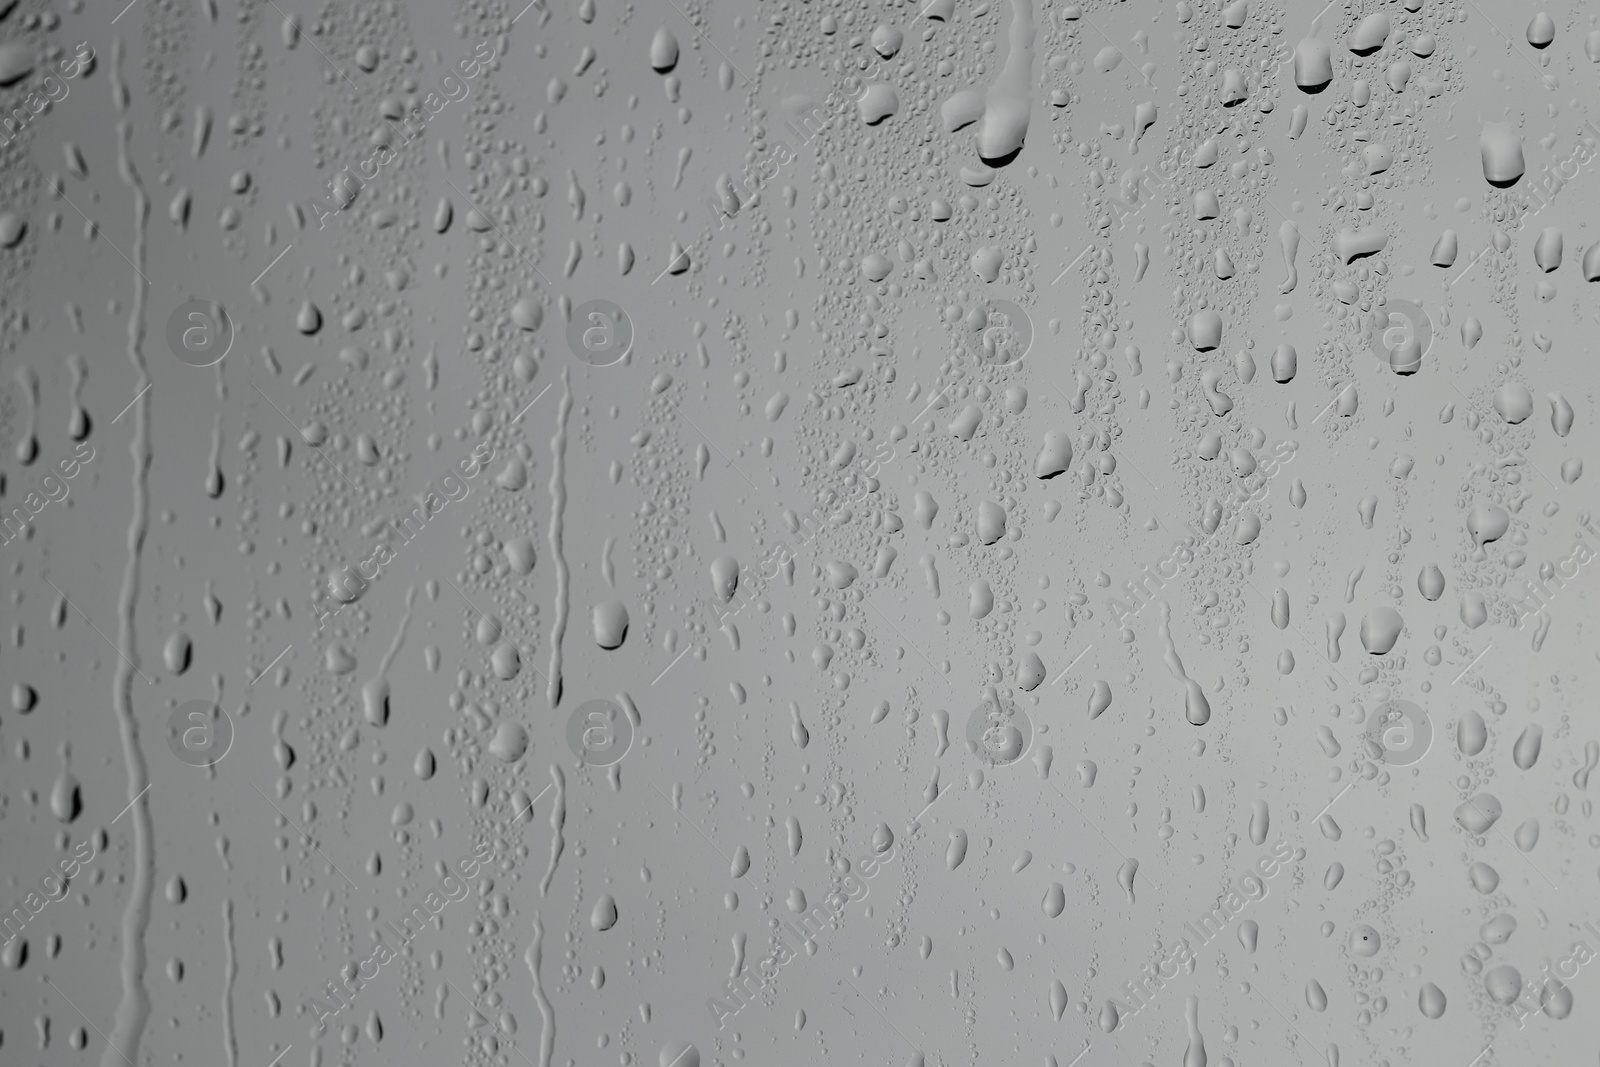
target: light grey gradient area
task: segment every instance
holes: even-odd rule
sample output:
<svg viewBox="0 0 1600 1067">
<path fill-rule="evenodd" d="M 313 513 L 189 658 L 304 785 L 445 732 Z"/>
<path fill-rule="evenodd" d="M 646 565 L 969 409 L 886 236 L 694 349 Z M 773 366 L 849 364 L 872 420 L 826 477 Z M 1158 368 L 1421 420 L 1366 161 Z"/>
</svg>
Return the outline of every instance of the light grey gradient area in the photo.
<svg viewBox="0 0 1600 1067">
<path fill-rule="evenodd" d="M 1600 784 L 1598 507 L 1586 477 L 1600 382 L 1600 8 L 1575 3 L 956 0 L 556 0 L 306 3 L 301 0 L 0 1 L 0 1063 L 22 1067 L 437 1065 L 492 1067 L 1503 1065 L 1600 1063 Z"/>
</svg>

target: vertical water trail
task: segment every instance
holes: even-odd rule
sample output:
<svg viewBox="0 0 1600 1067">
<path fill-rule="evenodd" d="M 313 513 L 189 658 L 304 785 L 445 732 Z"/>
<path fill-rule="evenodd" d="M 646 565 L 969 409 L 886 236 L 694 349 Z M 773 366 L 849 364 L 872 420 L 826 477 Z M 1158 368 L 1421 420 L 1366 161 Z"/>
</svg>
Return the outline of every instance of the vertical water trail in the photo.
<svg viewBox="0 0 1600 1067">
<path fill-rule="evenodd" d="M 557 416 L 557 427 L 551 441 L 553 467 L 550 484 L 551 516 L 549 535 L 557 581 L 555 613 L 552 631 L 550 668 L 547 693 L 552 709 L 559 704 L 562 687 L 562 642 L 568 618 L 569 600 L 569 569 L 563 553 L 564 515 L 567 496 L 565 482 L 565 459 L 568 419 L 572 404 L 569 369 L 563 371 L 563 394 Z"/>
<path fill-rule="evenodd" d="M 214 499 L 219 498 L 224 488 L 224 481 L 221 467 L 222 437 L 222 414 L 219 409 L 214 418 L 211 448 L 205 479 L 205 490 L 208 496 Z"/>
<path fill-rule="evenodd" d="M 404 643 L 413 614 L 416 586 L 412 585 L 408 589 L 405 600 L 405 611 L 399 622 L 393 641 L 381 660 L 374 680 L 387 685 L 387 676 Z"/>
<path fill-rule="evenodd" d="M 72 402 L 69 417 L 69 434 L 74 441 L 81 441 L 87 438 L 94 422 L 89 415 L 82 399 L 88 373 L 87 364 L 81 355 L 75 352 L 68 355 L 67 362 L 72 375 L 71 398 Z"/>
<path fill-rule="evenodd" d="M 1175 677 L 1181 681 L 1186 690 L 1186 718 L 1191 725 L 1202 726 L 1209 721 L 1211 713 L 1209 702 L 1199 684 L 1187 675 L 1183 664 L 1177 652 L 1170 630 L 1171 608 L 1167 602 L 1163 601 L 1159 631 L 1165 647 L 1164 660 Z"/>
<path fill-rule="evenodd" d="M 39 455 L 38 428 L 39 418 L 40 386 L 38 376 L 31 366 L 19 365 L 15 371 L 15 378 L 28 403 L 25 429 L 16 443 L 15 454 L 18 462 L 24 465 L 31 465 Z"/>
<path fill-rule="evenodd" d="M 1198 1021 L 1198 996 L 1190 995 L 1186 1000 L 1185 1015 L 1188 1039 L 1183 1061 L 1184 1067 L 1206 1067 L 1208 1060 Z"/>
<path fill-rule="evenodd" d="M 225 980 L 221 1001 L 221 1009 L 225 1050 L 229 1067 L 238 1067 L 238 1045 L 234 1022 L 232 999 L 235 982 L 238 970 L 235 943 L 233 915 L 233 902 L 231 897 L 223 901 L 223 916 L 226 953 L 225 970 Z"/>
<path fill-rule="evenodd" d="M 540 917 L 536 915 L 533 920 L 534 937 L 525 954 L 525 961 L 532 977 L 532 992 L 539 1008 L 542 1020 L 539 1067 L 551 1067 L 555 1038 L 555 1023 L 552 1005 L 544 991 L 541 978 L 543 927 Z"/>
<path fill-rule="evenodd" d="M 119 173 L 135 194 L 133 262 L 136 277 L 128 330 L 128 355 L 137 374 L 134 435 L 131 442 L 133 507 L 127 534 L 128 548 L 118 610 L 118 644 L 121 650 L 113 690 L 114 709 L 120 728 L 134 836 L 134 872 L 121 926 L 122 946 L 122 995 L 100 1067 L 117 1067 L 125 1060 L 138 1062 L 138 1048 L 150 1011 L 150 999 L 144 981 L 147 964 L 145 942 L 153 890 L 153 828 L 146 789 L 148 773 L 132 705 L 132 684 L 138 660 L 134 613 L 139 595 L 141 554 L 148 527 L 148 475 L 151 463 L 149 377 L 142 351 L 146 297 L 141 268 L 146 256 L 145 234 L 151 205 L 132 162 L 130 146 L 131 125 L 126 119 L 118 123 Z"/>
<path fill-rule="evenodd" d="M 559 860 L 564 849 L 565 797 L 564 774 L 559 765 L 551 764 L 552 781 L 555 791 L 552 805 L 551 820 L 552 838 L 550 848 L 550 858 L 546 873 L 541 884 L 541 895 L 546 895 L 553 879 Z"/>
</svg>

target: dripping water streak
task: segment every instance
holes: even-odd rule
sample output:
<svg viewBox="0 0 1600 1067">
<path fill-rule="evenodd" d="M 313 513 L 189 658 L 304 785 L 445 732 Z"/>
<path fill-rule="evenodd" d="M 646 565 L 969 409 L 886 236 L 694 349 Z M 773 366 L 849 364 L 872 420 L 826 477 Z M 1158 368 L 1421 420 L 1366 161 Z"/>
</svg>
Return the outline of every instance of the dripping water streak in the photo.
<svg viewBox="0 0 1600 1067">
<path fill-rule="evenodd" d="M 393 642 L 380 662 L 376 676 L 381 679 L 387 675 L 403 644 L 412 618 L 416 588 L 413 584 L 408 590 L 406 598 L 406 610 L 400 622 Z"/>
<path fill-rule="evenodd" d="M 23 365 L 16 368 L 15 377 L 28 402 L 25 428 L 17 443 L 16 450 L 18 461 L 24 465 L 32 465 L 39 452 L 38 434 L 40 397 L 40 383 L 36 373 L 31 366 Z"/>
<path fill-rule="evenodd" d="M 222 906 L 226 948 L 225 981 L 221 1002 L 221 1008 L 225 1048 L 229 1067 L 238 1067 L 238 1045 L 234 1022 L 232 999 L 238 969 L 236 956 L 232 898 L 227 898 Z"/>
<path fill-rule="evenodd" d="M 552 764 L 551 772 L 555 793 L 552 806 L 551 820 L 552 836 L 549 866 L 541 885 L 541 895 L 547 894 L 564 847 L 565 797 L 564 773 L 558 765 Z"/>
<path fill-rule="evenodd" d="M 536 915 L 533 921 L 534 937 L 524 957 L 532 977 L 532 992 L 541 1014 L 542 1024 L 540 1043 L 540 1067 L 549 1067 L 552 1061 L 555 1038 L 555 1022 L 553 1008 L 543 989 L 541 974 L 543 929 L 541 919 Z"/>
<path fill-rule="evenodd" d="M 145 942 L 153 890 L 153 827 L 145 789 L 148 783 L 146 761 L 139 742 L 139 727 L 132 708 L 132 683 L 139 655 L 134 622 L 140 582 L 140 560 L 148 523 L 148 476 L 151 460 L 149 425 L 151 400 L 141 391 L 130 450 L 133 462 L 132 481 L 133 506 L 127 536 L 128 549 L 119 604 L 119 647 L 125 652 L 116 670 L 113 694 L 115 713 L 119 722 L 129 796 L 133 798 L 134 872 L 122 921 L 122 995 L 100 1067 L 117 1067 L 125 1052 L 137 1063 L 139 1045 L 150 1011 L 150 998 L 143 982 L 147 964 Z M 131 158 L 129 121 L 119 121 L 119 168 L 122 178 L 135 192 L 133 266 L 137 276 L 145 259 L 146 228 L 150 205 Z M 146 297 L 143 280 L 136 280 L 128 330 L 128 353 L 142 391 L 150 382 L 142 351 Z"/>
<path fill-rule="evenodd" d="M 556 596 L 555 615 L 552 630 L 551 657 L 547 691 L 550 704 L 553 708 L 560 702 L 562 682 L 562 642 L 567 622 L 569 593 L 568 584 L 569 571 L 563 552 L 564 514 L 567 495 L 565 484 L 565 455 L 568 419 L 572 404 L 569 369 L 563 372 L 563 393 L 557 417 L 557 427 L 551 441 L 553 467 L 550 484 L 551 516 L 549 535 L 556 575 Z"/>
</svg>

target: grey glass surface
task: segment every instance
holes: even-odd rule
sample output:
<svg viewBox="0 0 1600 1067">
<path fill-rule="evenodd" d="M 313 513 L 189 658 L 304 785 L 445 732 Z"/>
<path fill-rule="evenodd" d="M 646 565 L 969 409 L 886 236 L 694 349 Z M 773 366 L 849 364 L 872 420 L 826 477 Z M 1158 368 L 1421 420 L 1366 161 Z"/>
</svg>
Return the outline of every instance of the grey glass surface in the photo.
<svg viewBox="0 0 1600 1067">
<path fill-rule="evenodd" d="M 1465 0 L 1346 3 L 750 0 L 323 4 L 286 0 L 0 0 L 0 680 L 0 1062 L 9 1065 L 941 1065 L 1228 1067 L 1287 1064 L 1470 1067 L 1598 1062 L 1600 833 L 1589 779 L 1600 761 L 1595 504 L 1583 468 L 1596 428 L 1600 258 L 1600 8 Z"/>
</svg>

